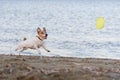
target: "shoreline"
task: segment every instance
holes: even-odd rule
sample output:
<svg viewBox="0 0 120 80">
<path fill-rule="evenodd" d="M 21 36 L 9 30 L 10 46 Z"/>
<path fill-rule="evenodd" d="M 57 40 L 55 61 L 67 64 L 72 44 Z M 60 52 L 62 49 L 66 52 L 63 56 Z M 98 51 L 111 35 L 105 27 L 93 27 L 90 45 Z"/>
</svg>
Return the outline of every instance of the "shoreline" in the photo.
<svg viewBox="0 0 120 80">
<path fill-rule="evenodd" d="M 43 57 L 47 57 L 52 58 L 52 57 L 61 58 L 70 58 L 83 59 L 95 59 L 108 60 L 120 60 L 120 58 L 112 58 L 106 57 L 108 58 L 102 57 L 96 57 L 98 58 L 92 57 L 76 57 L 64 56 L 58 56 L 54 55 L 56 56 L 51 56 L 43 55 Z M 0 56 L 18 56 L 20 55 L 12 54 L 0 54 Z M 28 57 L 26 56 L 33 57 L 41 57 L 38 55 L 26 55 L 23 54 L 19 56 L 25 56 Z"/>
<path fill-rule="evenodd" d="M 0 80 L 95 80 L 119 80 L 120 76 L 120 60 L 113 59 L 89 58 L 84 58 L 66 57 L 50 57 L 42 56 L 44 57 L 34 56 L 28 56 L 20 55 L 22 56 L 12 55 L 0 55 Z"/>
</svg>

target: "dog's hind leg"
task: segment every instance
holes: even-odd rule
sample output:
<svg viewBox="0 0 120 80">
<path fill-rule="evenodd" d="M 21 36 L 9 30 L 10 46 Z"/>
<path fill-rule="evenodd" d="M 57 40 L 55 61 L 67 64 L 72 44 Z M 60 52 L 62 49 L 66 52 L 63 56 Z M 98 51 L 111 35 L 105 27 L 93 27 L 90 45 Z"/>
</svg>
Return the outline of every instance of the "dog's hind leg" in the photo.
<svg viewBox="0 0 120 80">
<path fill-rule="evenodd" d="M 23 49 L 21 48 L 23 47 L 19 46 L 14 50 L 17 51 Z"/>
<path fill-rule="evenodd" d="M 20 57 L 20 53 L 24 51 L 23 47 L 19 52 L 19 55 Z"/>
<path fill-rule="evenodd" d="M 20 53 L 24 51 L 25 50 L 27 49 L 25 48 L 21 48 L 17 50 L 19 50 L 19 55 L 20 57 Z"/>
<path fill-rule="evenodd" d="M 18 51 L 20 49 L 16 48 L 15 51 Z"/>
</svg>

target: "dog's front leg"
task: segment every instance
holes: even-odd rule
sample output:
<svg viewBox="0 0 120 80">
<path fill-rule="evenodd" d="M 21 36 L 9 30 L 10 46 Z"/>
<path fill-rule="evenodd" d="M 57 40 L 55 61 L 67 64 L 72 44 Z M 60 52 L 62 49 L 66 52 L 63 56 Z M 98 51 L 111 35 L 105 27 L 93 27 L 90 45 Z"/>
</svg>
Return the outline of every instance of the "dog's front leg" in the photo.
<svg viewBox="0 0 120 80">
<path fill-rule="evenodd" d="M 40 49 L 36 46 L 34 46 L 36 50 L 37 50 L 40 55 L 41 55 L 41 53 Z"/>
<path fill-rule="evenodd" d="M 42 46 L 47 52 L 49 52 L 51 51 L 47 49 L 43 43 Z"/>
<path fill-rule="evenodd" d="M 41 56 L 41 52 L 39 48 L 36 48 L 36 49 Z"/>
</svg>

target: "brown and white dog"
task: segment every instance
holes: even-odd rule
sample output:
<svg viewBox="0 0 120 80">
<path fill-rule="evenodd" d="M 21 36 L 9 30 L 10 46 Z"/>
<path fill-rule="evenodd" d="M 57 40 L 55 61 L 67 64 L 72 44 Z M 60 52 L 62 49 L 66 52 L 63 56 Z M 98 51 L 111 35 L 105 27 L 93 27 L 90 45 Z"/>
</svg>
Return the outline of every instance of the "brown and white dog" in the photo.
<svg viewBox="0 0 120 80">
<path fill-rule="evenodd" d="M 43 42 L 44 39 L 47 39 L 48 34 L 47 34 L 45 26 L 42 31 L 38 26 L 37 30 L 37 34 L 39 34 L 34 38 L 30 39 L 24 38 L 22 42 L 21 42 L 19 46 L 18 44 L 18 48 L 17 46 L 16 51 L 19 50 L 21 52 L 28 49 L 33 49 L 37 50 L 40 55 L 41 53 L 39 49 L 40 47 L 44 48 L 47 52 L 50 52 L 50 50 L 48 50 L 45 46 Z M 19 54 L 20 56 L 20 53 Z"/>
</svg>

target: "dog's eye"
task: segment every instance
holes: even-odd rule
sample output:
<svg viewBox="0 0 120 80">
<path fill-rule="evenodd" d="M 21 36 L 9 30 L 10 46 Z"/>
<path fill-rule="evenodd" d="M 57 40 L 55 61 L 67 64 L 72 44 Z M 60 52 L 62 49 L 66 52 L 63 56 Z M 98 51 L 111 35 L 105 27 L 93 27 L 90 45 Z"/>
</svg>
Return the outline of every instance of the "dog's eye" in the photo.
<svg viewBox="0 0 120 80">
<path fill-rule="evenodd" d="M 41 34 L 44 34 L 42 31 Z"/>
</svg>

